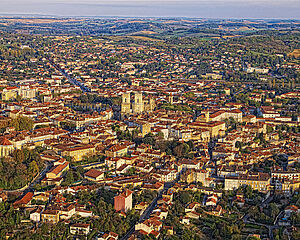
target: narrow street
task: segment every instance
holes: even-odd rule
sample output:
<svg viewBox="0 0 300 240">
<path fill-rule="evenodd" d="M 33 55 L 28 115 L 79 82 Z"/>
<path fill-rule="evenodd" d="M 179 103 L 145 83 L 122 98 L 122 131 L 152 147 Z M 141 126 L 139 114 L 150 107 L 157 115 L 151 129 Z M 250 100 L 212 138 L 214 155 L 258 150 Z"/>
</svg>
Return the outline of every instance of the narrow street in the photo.
<svg viewBox="0 0 300 240">
<path fill-rule="evenodd" d="M 134 224 L 141 223 L 150 217 L 150 216 L 155 208 L 157 204 L 157 201 L 161 198 L 163 194 L 167 192 L 169 188 L 171 188 L 177 180 L 176 181 L 167 183 L 165 183 L 164 189 L 160 192 L 156 198 L 154 199 L 153 200 L 148 207 L 140 217 L 139 221 L 136 223 Z M 128 238 L 134 233 L 135 229 L 135 225 L 133 225 L 130 229 L 121 239 L 122 240 L 130 239 Z"/>
<path fill-rule="evenodd" d="M 84 92 L 91 92 L 91 90 L 82 83 L 77 80 L 69 75 L 66 71 L 62 69 L 49 58 L 47 58 L 50 64 L 55 68 L 64 76 L 68 79 L 70 83 L 79 87 L 80 87 L 80 89 Z"/>
</svg>

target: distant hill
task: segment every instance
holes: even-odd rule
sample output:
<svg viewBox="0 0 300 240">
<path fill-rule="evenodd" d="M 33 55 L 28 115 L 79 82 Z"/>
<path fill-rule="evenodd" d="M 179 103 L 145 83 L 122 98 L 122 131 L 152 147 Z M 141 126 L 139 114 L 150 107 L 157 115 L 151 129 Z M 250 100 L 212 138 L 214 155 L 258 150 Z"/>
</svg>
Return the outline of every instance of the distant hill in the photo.
<svg viewBox="0 0 300 240">
<path fill-rule="evenodd" d="M 300 56 L 300 49 L 295 49 L 295 50 L 287 55 L 292 56 L 294 56 L 292 57 L 299 58 Z"/>
</svg>

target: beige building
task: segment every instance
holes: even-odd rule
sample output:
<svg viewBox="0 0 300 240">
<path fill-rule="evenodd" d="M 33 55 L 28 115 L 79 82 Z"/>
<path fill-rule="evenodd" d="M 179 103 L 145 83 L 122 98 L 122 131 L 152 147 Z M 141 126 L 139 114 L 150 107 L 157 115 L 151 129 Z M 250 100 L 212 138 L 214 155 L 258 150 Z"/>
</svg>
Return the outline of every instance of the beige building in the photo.
<svg viewBox="0 0 300 240">
<path fill-rule="evenodd" d="M 214 121 L 212 122 L 194 122 L 189 124 L 190 129 L 191 128 L 198 129 L 205 129 L 209 130 L 211 138 L 212 137 L 223 136 L 225 133 L 226 127 L 225 122 L 219 121 Z"/>
<path fill-rule="evenodd" d="M 57 210 L 44 210 L 46 211 L 42 212 L 41 217 L 42 222 L 46 222 L 57 223 L 59 222 L 59 211 Z"/>
<path fill-rule="evenodd" d="M 121 112 L 123 114 L 127 114 L 131 112 L 131 106 L 130 93 L 124 93 L 122 96 Z"/>
<path fill-rule="evenodd" d="M 144 111 L 144 107 L 143 96 L 141 92 L 136 92 L 134 96 L 134 102 L 132 106 L 133 110 L 133 113 L 142 113 Z"/>
<path fill-rule="evenodd" d="M 62 156 L 68 156 L 72 158 L 72 160 L 77 161 L 81 161 L 85 155 L 93 155 L 95 152 L 95 146 L 88 144 L 77 144 L 79 145 L 74 145 L 62 148 L 61 150 L 60 148 L 60 152 Z"/>
<path fill-rule="evenodd" d="M 69 169 L 69 162 L 64 162 L 66 163 L 55 166 L 51 169 L 49 171 L 46 175 L 47 178 L 50 179 L 54 179 L 58 178 L 62 176 L 63 172 Z"/>
<path fill-rule="evenodd" d="M 129 93 L 125 93 L 122 95 L 121 112 L 121 116 L 123 116 L 127 114 L 132 114 L 130 113 L 137 114 L 145 112 L 143 111 L 151 112 L 154 110 L 155 106 L 155 101 L 152 97 L 148 97 L 145 101 L 143 98 L 143 96 L 142 92 L 135 92 L 134 95 L 134 100 L 132 104 L 131 99 L 131 94 Z"/>
<path fill-rule="evenodd" d="M 242 174 L 239 176 L 229 176 L 225 178 L 225 190 L 231 190 L 239 188 L 240 186 L 247 185 L 251 186 L 253 190 L 257 190 L 263 192 L 267 192 L 270 188 L 270 182 L 271 178 L 269 174 L 265 173 L 261 173 L 260 172 L 256 173 L 246 174 Z"/>
<path fill-rule="evenodd" d="M 14 148 L 13 144 L 5 137 L 0 137 L 0 157 L 4 157 L 8 156 L 12 151 L 13 153 Z"/>
<path fill-rule="evenodd" d="M 18 93 L 18 88 L 16 87 L 7 87 L 3 89 L 2 93 L 1 97 L 2 95 L 2 100 L 7 101 L 12 100 L 10 99 L 15 99 L 17 97 Z"/>
</svg>

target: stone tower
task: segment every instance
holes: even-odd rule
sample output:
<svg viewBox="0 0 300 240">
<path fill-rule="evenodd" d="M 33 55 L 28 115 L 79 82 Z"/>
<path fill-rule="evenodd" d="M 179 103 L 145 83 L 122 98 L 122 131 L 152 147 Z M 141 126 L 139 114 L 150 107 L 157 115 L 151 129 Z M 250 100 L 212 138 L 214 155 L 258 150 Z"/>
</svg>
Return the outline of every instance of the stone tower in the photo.
<svg viewBox="0 0 300 240">
<path fill-rule="evenodd" d="M 169 95 L 168 98 L 169 103 L 172 104 L 173 104 L 173 96 L 171 95 Z"/>
<path fill-rule="evenodd" d="M 134 100 L 133 109 L 133 113 L 142 113 L 144 110 L 144 106 L 143 97 L 141 92 L 135 92 Z"/>
<path fill-rule="evenodd" d="M 122 96 L 121 112 L 121 113 L 126 114 L 130 113 L 131 111 L 130 95 L 130 93 L 124 93 Z"/>
<path fill-rule="evenodd" d="M 209 122 L 210 118 L 210 115 L 208 111 L 205 113 L 205 121 L 208 122 Z"/>
<path fill-rule="evenodd" d="M 151 112 L 154 111 L 154 110 L 156 106 L 155 101 L 153 97 L 150 97 L 149 103 L 150 107 L 150 110 Z"/>
</svg>

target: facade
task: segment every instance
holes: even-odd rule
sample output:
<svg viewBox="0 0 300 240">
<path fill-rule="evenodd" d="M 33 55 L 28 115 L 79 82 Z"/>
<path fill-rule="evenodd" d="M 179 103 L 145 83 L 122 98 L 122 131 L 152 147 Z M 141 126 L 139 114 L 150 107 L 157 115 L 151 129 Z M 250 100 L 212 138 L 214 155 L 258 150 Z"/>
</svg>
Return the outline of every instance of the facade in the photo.
<svg viewBox="0 0 300 240">
<path fill-rule="evenodd" d="M 121 116 L 127 115 L 132 113 L 135 114 L 139 114 L 145 112 L 151 112 L 154 110 L 155 106 L 155 100 L 151 97 L 150 97 L 146 100 L 143 99 L 143 95 L 142 92 L 135 92 L 134 95 L 134 100 L 135 101 L 131 102 L 131 96 L 129 92 L 122 94 L 121 112 Z"/>
<path fill-rule="evenodd" d="M 14 147 L 12 143 L 5 137 L 1 137 L 0 140 L 0 158 L 8 156 L 14 149 Z"/>
<path fill-rule="evenodd" d="M 62 176 L 63 172 L 69 169 L 69 162 L 66 162 L 63 164 L 55 166 L 51 169 L 50 170 L 46 175 L 47 178 L 50 179 L 54 179 L 58 178 Z"/>
<path fill-rule="evenodd" d="M 63 156 L 67 156 L 71 157 L 74 161 L 81 161 L 83 157 L 83 156 L 91 154 L 89 155 L 91 155 L 95 153 L 95 146 L 88 144 L 78 144 L 80 145 L 76 145 L 64 148 L 65 149 L 61 149 L 61 155 Z"/>
<path fill-rule="evenodd" d="M 41 217 L 42 222 L 46 222 L 57 223 L 59 222 L 59 211 L 57 210 L 46 210 L 42 212 Z"/>
<path fill-rule="evenodd" d="M 123 114 L 129 114 L 131 112 L 131 108 L 130 93 L 124 93 L 122 96 L 121 112 Z"/>
<path fill-rule="evenodd" d="M 74 235 L 88 235 L 90 231 L 90 225 L 88 224 L 79 223 L 75 223 L 70 226 L 70 233 Z"/>
<path fill-rule="evenodd" d="M 4 88 L 2 92 L 2 100 L 7 101 L 12 100 L 10 99 L 15 99 L 17 97 L 18 93 L 18 88 L 16 87 L 6 87 L 8 88 Z"/>
<path fill-rule="evenodd" d="M 134 96 L 134 102 L 132 106 L 133 110 L 133 113 L 142 113 L 144 111 L 144 107 L 143 96 L 141 92 L 136 92 Z"/>
<path fill-rule="evenodd" d="M 263 173 L 257 172 L 259 173 L 246 174 L 242 174 L 238 176 L 229 176 L 225 178 L 225 190 L 231 190 L 239 188 L 240 186 L 247 185 L 251 186 L 253 190 L 257 190 L 261 192 L 265 192 L 269 190 L 270 188 L 270 182 L 271 178 L 269 174 L 265 173 Z"/>
<path fill-rule="evenodd" d="M 84 176 L 87 180 L 94 181 L 98 181 L 104 179 L 104 172 L 94 169 L 92 169 L 90 170 L 84 174 Z"/>
<path fill-rule="evenodd" d="M 225 133 L 226 127 L 225 122 L 219 121 L 215 122 L 194 122 L 190 124 L 189 123 L 190 128 L 199 129 L 205 129 L 209 130 L 211 138 L 212 137 L 223 136 Z"/>
<path fill-rule="evenodd" d="M 132 194 L 133 192 L 129 190 L 125 190 L 124 192 L 114 198 L 114 207 L 116 211 L 120 211 L 127 212 L 127 211 L 132 209 Z"/>
</svg>

